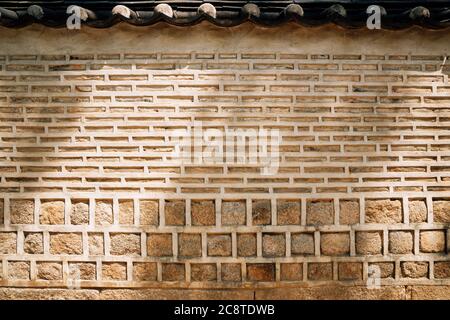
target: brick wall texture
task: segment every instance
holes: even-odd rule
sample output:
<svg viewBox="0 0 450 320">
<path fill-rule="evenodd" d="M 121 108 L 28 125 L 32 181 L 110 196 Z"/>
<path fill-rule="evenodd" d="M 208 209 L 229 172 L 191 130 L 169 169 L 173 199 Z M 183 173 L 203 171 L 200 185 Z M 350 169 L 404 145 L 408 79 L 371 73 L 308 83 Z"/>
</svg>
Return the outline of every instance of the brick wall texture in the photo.
<svg viewBox="0 0 450 320">
<path fill-rule="evenodd" d="M 114 27 L 111 31 L 88 30 L 65 38 L 63 32 L 34 27 L 19 31 L 1 30 L 2 35 L 18 39 L 0 51 L 0 287 L 0 297 L 139 298 L 341 298 L 449 298 L 450 284 L 450 106 L 449 65 L 446 61 L 447 34 L 416 31 L 383 34 L 385 41 L 364 32 L 357 33 L 330 28 L 313 31 L 300 28 L 291 34 L 287 27 L 272 31 L 245 25 L 231 31 L 204 26 L 183 29 L 162 26 L 158 38 L 158 28 L 148 33 L 128 27 Z M 205 129 L 279 129 L 281 136 L 278 173 L 262 176 L 260 164 L 230 163 L 182 163 L 174 155 L 174 130 L 189 129 L 200 120 Z M 367 289 L 369 270 L 375 266 L 380 270 L 381 289 Z M 110 31 L 115 44 L 103 38 Z M 310 41 L 304 46 L 294 37 Z M 388 41 L 399 38 L 396 47 Z"/>
</svg>

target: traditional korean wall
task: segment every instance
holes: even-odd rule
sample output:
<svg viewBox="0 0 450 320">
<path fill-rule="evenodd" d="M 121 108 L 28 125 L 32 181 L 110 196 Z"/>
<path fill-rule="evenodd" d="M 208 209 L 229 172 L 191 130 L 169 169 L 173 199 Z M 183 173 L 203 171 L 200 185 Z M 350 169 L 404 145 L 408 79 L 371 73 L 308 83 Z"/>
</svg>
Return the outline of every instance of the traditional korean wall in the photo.
<svg viewBox="0 0 450 320">
<path fill-rule="evenodd" d="M 450 298 L 450 131 L 450 106 L 447 57 L 450 33 L 412 29 L 405 31 L 347 31 L 332 27 L 308 29 L 290 25 L 268 30 L 248 24 L 230 29 L 215 28 L 206 23 L 192 28 L 118 26 L 105 30 L 66 31 L 34 26 L 18 30 L 0 29 L 0 83 L 0 298 L 149 298 L 214 298 L 218 299 L 313 298 L 380 298 L 385 299 Z M 183 163 L 173 154 L 176 144 L 173 131 L 192 128 L 194 122 L 223 132 L 227 129 L 272 129 L 281 132 L 280 163 L 275 175 L 261 175 L 261 164 L 225 163 Z"/>
</svg>

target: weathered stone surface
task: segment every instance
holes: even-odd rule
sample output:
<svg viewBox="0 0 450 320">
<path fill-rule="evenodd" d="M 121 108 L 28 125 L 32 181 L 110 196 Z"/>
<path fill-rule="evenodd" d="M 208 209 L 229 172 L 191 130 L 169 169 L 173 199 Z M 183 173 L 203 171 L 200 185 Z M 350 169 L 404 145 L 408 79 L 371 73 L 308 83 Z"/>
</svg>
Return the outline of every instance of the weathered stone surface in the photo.
<svg viewBox="0 0 450 320">
<path fill-rule="evenodd" d="M 404 300 L 406 297 L 405 286 L 386 286 L 376 290 L 370 289 L 364 286 L 322 286 L 320 287 L 283 288 L 269 289 L 257 289 L 255 297 L 256 300 Z"/>
<path fill-rule="evenodd" d="M 110 253 L 111 255 L 128 256 L 139 256 L 141 253 L 141 239 L 140 234 L 112 233 L 110 236 L 110 244 L 111 242 Z"/>
<path fill-rule="evenodd" d="M 72 203 L 70 216 L 71 224 L 76 225 L 84 225 L 89 223 L 89 204 L 86 202 L 73 200 Z"/>
<path fill-rule="evenodd" d="M 300 225 L 301 219 L 301 205 L 300 201 L 296 200 L 278 200 L 277 203 L 277 225 Z"/>
<path fill-rule="evenodd" d="M 360 220 L 360 210 L 359 201 L 357 200 L 343 200 L 339 203 L 340 207 L 339 220 L 339 224 L 344 225 L 346 225 L 359 224 Z"/>
<path fill-rule="evenodd" d="M 140 200 L 140 224 L 143 225 L 148 225 L 157 226 L 159 223 L 159 205 L 158 201 L 154 200 Z"/>
<path fill-rule="evenodd" d="M 250 281 L 274 281 L 275 277 L 275 265 L 271 263 L 251 263 L 247 264 L 247 280 Z"/>
<path fill-rule="evenodd" d="M 426 202 L 423 200 L 413 200 L 409 201 L 409 218 L 411 223 L 417 223 L 426 222 L 427 220 L 427 209 Z"/>
<path fill-rule="evenodd" d="M 24 252 L 28 254 L 41 254 L 44 252 L 43 245 L 43 234 L 41 233 L 27 233 L 25 234 L 24 243 Z"/>
<path fill-rule="evenodd" d="M 303 265 L 300 263 L 284 263 L 280 264 L 280 280 L 283 281 L 299 281 L 303 280 Z"/>
<path fill-rule="evenodd" d="M 113 211 L 113 205 L 112 201 L 108 200 L 98 200 L 97 202 L 96 200 L 95 215 L 95 224 L 98 225 L 109 225 L 113 224 L 113 218 L 114 220 Z"/>
<path fill-rule="evenodd" d="M 215 204 L 213 200 L 207 200 L 203 201 L 191 201 L 191 217 L 192 225 L 197 226 L 210 226 L 215 225 Z"/>
<path fill-rule="evenodd" d="M 78 233 L 58 233 L 56 234 L 50 234 L 50 253 L 55 255 L 60 254 L 75 255 L 79 255 L 83 253 L 82 244 L 82 235 Z"/>
<path fill-rule="evenodd" d="M 217 279 L 217 269 L 216 264 L 210 263 L 205 263 L 203 264 L 191 264 L 191 280 L 194 281 L 216 281 Z"/>
<path fill-rule="evenodd" d="M 389 252 L 395 254 L 406 254 L 413 253 L 413 233 L 410 231 L 391 231 L 389 234 Z"/>
<path fill-rule="evenodd" d="M 166 225 L 180 226 L 185 225 L 185 202 L 181 200 L 172 200 L 170 201 L 166 201 L 165 204 L 165 221 Z"/>
<path fill-rule="evenodd" d="M 427 285 L 421 286 L 416 285 L 414 286 L 408 286 L 407 289 L 410 294 L 411 300 L 450 300 L 450 285 L 435 285 L 431 286 Z"/>
<path fill-rule="evenodd" d="M 0 225 L 3 224 L 4 224 L 4 202 L 1 198 L 0 200 Z"/>
<path fill-rule="evenodd" d="M 403 262 L 402 261 L 401 266 L 402 277 L 411 278 L 424 278 L 428 277 L 429 267 L 429 266 L 428 262 Z"/>
<path fill-rule="evenodd" d="M 96 280 L 96 267 L 95 263 L 69 263 L 69 279 L 73 281 L 84 280 Z"/>
<path fill-rule="evenodd" d="M 384 279 L 385 278 L 394 278 L 395 274 L 395 264 L 392 262 L 380 262 L 378 263 L 370 263 L 368 267 L 372 267 L 374 271 L 376 271 L 374 275 L 372 276 L 377 276 L 379 273 L 380 278 Z"/>
<path fill-rule="evenodd" d="M 365 205 L 365 223 L 375 223 L 388 224 L 401 223 L 403 219 L 401 200 L 366 200 Z"/>
<path fill-rule="evenodd" d="M 435 262 L 434 265 L 434 277 L 438 279 L 441 279 L 450 278 L 450 261 L 444 261 L 440 262 Z"/>
<path fill-rule="evenodd" d="M 41 280 L 61 280 L 62 278 L 62 264 L 57 262 L 41 262 L 37 263 L 37 278 Z"/>
<path fill-rule="evenodd" d="M 306 220 L 308 225 L 330 225 L 334 223 L 334 206 L 332 200 L 308 200 L 307 205 Z"/>
<path fill-rule="evenodd" d="M 215 290 L 193 289 L 146 289 L 142 290 L 124 289 L 107 289 L 101 291 L 100 299 L 109 300 L 253 300 L 253 290 Z"/>
<path fill-rule="evenodd" d="M 376 231 L 375 232 L 369 231 L 371 232 L 356 232 L 356 253 L 360 255 L 376 255 L 382 253 L 383 245 L 382 237 L 381 233 Z"/>
<path fill-rule="evenodd" d="M 358 262 L 343 262 L 338 264 L 338 276 L 339 280 L 346 281 L 350 281 L 361 280 L 363 276 L 362 271 L 362 263 Z"/>
<path fill-rule="evenodd" d="M 172 237 L 172 233 L 166 233 L 162 234 L 147 234 L 147 255 L 150 256 L 162 257 L 165 256 L 173 256 Z"/>
<path fill-rule="evenodd" d="M 104 280 L 119 281 L 123 281 L 127 279 L 127 272 L 126 265 L 125 263 L 117 262 L 104 262 L 102 265 L 102 279 Z"/>
<path fill-rule="evenodd" d="M 1 232 L 0 235 L 0 254 L 15 254 L 17 251 L 17 234 L 14 232 Z"/>
<path fill-rule="evenodd" d="M 241 201 L 223 201 L 222 204 L 222 214 L 221 212 L 222 225 L 246 225 L 246 204 L 245 199 Z"/>
<path fill-rule="evenodd" d="M 30 278 L 30 263 L 25 261 L 9 261 L 8 264 L 8 278 L 12 280 L 29 280 Z"/>
<path fill-rule="evenodd" d="M 333 268 L 332 263 L 308 263 L 307 268 L 308 279 L 314 281 L 318 281 L 331 280 L 333 277 Z"/>
<path fill-rule="evenodd" d="M 34 200 L 10 200 L 10 219 L 12 224 L 33 224 L 34 220 Z"/>
<path fill-rule="evenodd" d="M 133 264 L 133 280 L 136 281 L 156 281 L 157 279 L 157 264 L 152 262 L 138 262 Z"/>
<path fill-rule="evenodd" d="M 437 201 L 433 201 L 433 209 L 434 221 L 440 223 L 450 223 L 450 200 L 439 200 Z"/>
<path fill-rule="evenodd" d="M 134 204 L 133 200 L 123 200 L 119 201 L 119 223 L 125 225 L 130 225 L 134 224 Z"/>
<path fill-rule="evenodd" d="M 199 234 L 184 234 L 184 233 L 178 235 L 179 256 L 184 257 L 200 257 L 202 253 L 201 239 L 201 235 Z"/>
<path fill-rule="evenodd" d="M 70 289 L 56 289 L 38 288 L 34 289 L 16 288 L 0 288 L 0 300 L 97 300 L 99 297 L 99 292 L 96 290 L 81 289 L 76 290 Z"/>
<path fill-rule="evenodd" d="M 252 224 L 255 225 L 267 225 L 271 224 L 272 215 L 271 214 L 271 201 L 269 200 L 254 200 L 252 203 Z"/>
<path fill-rule="evenodd" d="M 334 256 L 338 256 L 347 255 L 350 253 L 350 235 L 347 233 L 325 233 L 321 235 L 321 251 L 322 255 Z"/>
<path fill-rule="evenodd" d="M 40 223 L 43 224 L 51 225 L 64 224 L 64 219 L 65 205 L 64 201 L 47 201 L 41 202 L 40 209 Z"/>
<path fill-rule="evenodd" d="M 285 235 L 283 234 L 263 234 L 262 240 L 263 242 L 263 256 L 270 257 L 276 257 L 285 256 L 286 252 L 286 244 Z"/>
<path fill-rule="evenodd" d="M 237 246 L 238 256 L 243 257 L 245 257 L 256 256 L 257 250 L 257 243 L 256 234 L 238 234 L 237 237 Z"/>
<path fill-rule="evenodd" d="M 314 238 L 314 234 L 310 233 L 301 233 L 297 234 L 292 234 L 291 237 L 291 253 L 294 255 L 313 255 L 315 251 Z"/>
<path fill-rule="evenodd" d="M 104 253 L 104 239 L 103 234 L 97 233 L 91 233 L 90 232 L 88 241 L 89 249 L 89 255 L 103 255 Z"/>
<path fill-rule="evenodd" d="M 427 253 L 433 253 L 444 252 L 446 249 L 446 235 L 444 229 L 439 231 L 424 231 L 420 232 L 420 251 Z"/>
<path fill-rule="evenodd" d="M 185 279 L 185 265 L 181 263 L 164 263 L 166 264 L 162 264 L 162 280 L 165 281 L 184 281 Z"/>
<path fill-rule="evenodd" d="M 209 234 L 207 238 L 207 246 L 208 256 L 231 256 L 232 250 L 231 234 L 230 236 L 229 234 L 223 235 L 215 235 Z"/>
<path fill-rule="evenodd" d="M 242 268 L 241 264 L 237 263 L 222 263 L 221 266 L 221 279 L 222 281 L 231 282 L 240 282 L 242 279 Z"/>
</svg>

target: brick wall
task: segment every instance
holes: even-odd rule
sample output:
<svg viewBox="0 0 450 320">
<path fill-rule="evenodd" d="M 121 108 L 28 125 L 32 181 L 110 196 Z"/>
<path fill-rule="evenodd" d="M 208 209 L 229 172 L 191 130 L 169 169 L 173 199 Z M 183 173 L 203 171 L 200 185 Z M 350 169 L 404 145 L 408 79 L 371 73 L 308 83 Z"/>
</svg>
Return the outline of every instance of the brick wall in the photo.
<svg viewBox="0 0 450 320">
<path fill-rule="evenodd" d="M 270 31 L 245 25 L 234 31 L 201 26 L 190 29 L 193 39 L 204 36 L 211 41 L 190 46 L 181 29 L 162 27 L 160 39 L 151 39 L 156 31 L 145 34 L 129 27 L 116 28 L 116 42 L 141 40 L 133 46 L 111 46 L 97 29 L 63 37 L 65 31 L 49 31 L 36 37 L 39 26 L 20 31 L 1 30 L 4 35 L 18 39 L 0 55 L 0 281 L 0 297 L 139 298 L 176 297 L 199 298 L 389 298 L 393 299 L 449 297 L 450 271 L 449 247 L 450 203 L 449 66 L 445 59 L 445 34 L 416 31 L 383 34 L 385 40 L 373 40 L 374 35 L 327 28 L 321 32 L 301 29 L 303 41 L 316 35 L 318 41 L 298 44 L 299 31 Z M 174 130 L 189 129 L 199 120 L 206 129 L 276 129 L 281 132 L 280 165 L 276 175 L 261 175 L 261 164 L 224 163 L 206 164 L 182 163 L 173 154 L 177 142 L 173 138 Z M 379 270 L 382 288 L 373 289 L 367 287 L 370 270 Z M 431 45 L 412 50 L 408 46 L 411 36 Z M 389 42 L 400 35 L 395 51 Z M 280 40 L 279 32 L 289 34 Z M 89 44 L 99 38 L 98 46 Z"/>
</svg>

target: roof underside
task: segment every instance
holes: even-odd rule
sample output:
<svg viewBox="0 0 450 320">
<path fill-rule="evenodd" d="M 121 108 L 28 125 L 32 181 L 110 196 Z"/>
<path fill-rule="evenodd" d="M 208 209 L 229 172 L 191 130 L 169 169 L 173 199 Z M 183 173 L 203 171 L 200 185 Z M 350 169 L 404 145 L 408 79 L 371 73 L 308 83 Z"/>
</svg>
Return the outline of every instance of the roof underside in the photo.
<svg viewBox="0 0 450 320">
<path fill-rule="evenodd" d="M 78 15 L 81 19 L 82 24 L 97 28 L 106 28 L 122 22 L 138 26 L 147 26 L 162 22 L 180 26 L 190 26 L 206 20 L 217 26 L 226 27 L 231 27 L 250 21 L 262 26 L 276 26 L 289 22 L 293 22 L 299 25 L 310 27 L 333 23 L 346 28 L 361 28 L 366 26 L 368 16 L 367 9 L 370 5 L 377 5 L 381 7 L 381 24 L 384 29 L 401 29 L 416 25 L 431 29 L 441 29 L 450 26 L 450 0 L 418 1 L 369 1 L 365 0 L 321 1 L 308 0 L 248 1 L 233 0 L 215 1 L 198 1 L 194 0 L 182 1 L 157 1 L 153 0 L 121 1 L 70 0 L 30 1 L 10 1 L 0 0 L 0 25 L 12 28 L 23 27 L 34 23 L 38 23 L 51 27 L 65 27 L 68 17 L 73 14 Z"/>
</svg>

